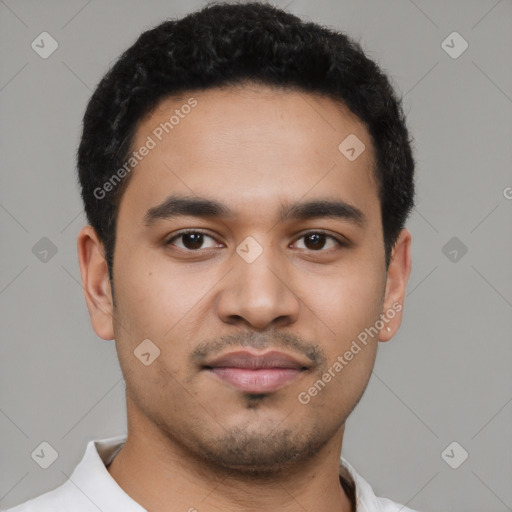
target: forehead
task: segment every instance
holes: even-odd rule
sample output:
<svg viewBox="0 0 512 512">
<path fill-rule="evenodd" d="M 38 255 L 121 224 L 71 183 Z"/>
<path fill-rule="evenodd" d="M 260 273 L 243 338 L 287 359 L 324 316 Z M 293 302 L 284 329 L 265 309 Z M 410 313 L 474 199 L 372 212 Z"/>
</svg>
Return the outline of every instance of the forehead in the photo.
<svg viewBox="0 0 512 512">
<path fill-rule="evenodd" d="M 283 202 L 295 201 L 300 198 L 339 198 L 360 208 L 370 217 L 379 213 L 379 203 L 373 169 L 375 161 L 372 140 L 364 124 L 347 108 L 324 96 L 254 85 L 197 91 L 167 98 L 159 103 L 156 108 L 138 123 L 132 147 L 139 154 L 121 203 L 119 215 L 129 214 L 133 220 L 142 220 L 147 210 L 164 200 L 169 194 L 177 193 L 215 198 L 231 206 L 233 211 L 250 211 L 253 217 L 264 214 L 253 207 L 265 205 L 266 211 L 276 213 Z"/>
</svg>

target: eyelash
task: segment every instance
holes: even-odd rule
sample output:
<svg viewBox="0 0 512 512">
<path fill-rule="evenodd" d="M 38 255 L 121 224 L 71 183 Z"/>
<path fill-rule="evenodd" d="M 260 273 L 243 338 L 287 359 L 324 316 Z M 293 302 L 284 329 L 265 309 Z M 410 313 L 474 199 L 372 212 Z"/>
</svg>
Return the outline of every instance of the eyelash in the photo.
<svg viewBox="0 0 512 512">
<path fill-rule="evenodd" d="M 322 230 L 313 230 L 302 234 L 297 240 L 304 238 L 309 235 L 314 234 L 318 234 L 325 235 L 327 239 L 333 240 L 338 246 L 338 248 L 343 247 L 347 247 L 349 244 L 326 232 Z M 175 234 L 169 239 L 165 243 L 165 245 L 173 245 L 172 242 L 182 236 L 189 234 L 201 234 L 205 236 L 209 237 L 215 240 L 213 236 L 206 232 L 199 229 L 188 229 L 179 232 Z M 205 249 L 196 249 L 196 250 L 178 247 L 180 249 L 191 253 L 198 252 Z M 332 248 L 327 249 L 311 250 L 309 251 L 313 252 L 326 252 Z"/>
</svg>

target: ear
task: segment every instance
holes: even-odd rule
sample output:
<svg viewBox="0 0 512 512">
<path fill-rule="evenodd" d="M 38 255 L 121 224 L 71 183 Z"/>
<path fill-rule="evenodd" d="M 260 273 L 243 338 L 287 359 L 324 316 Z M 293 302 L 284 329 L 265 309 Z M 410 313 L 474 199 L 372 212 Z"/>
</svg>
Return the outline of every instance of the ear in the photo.
<svg viewBox="0 0 512 512">
<path fill-rule="evenodd" d="M 379 333 L 379 341 L 388 341 L 395 335 L 399 328 L 402 320 L 402 311 L 405 298 L 406 286 L 410 275 L 411 267 L 411 258 L 410 254 L 411 244 L 411 234 L 407 229 L 403 229 L 400 234 L 393 248 L 389 266 L 387 273 L 387 277 L 382 314 L 384 319 L 388 318 L 388 322 L 384 321 L 384 326 Z"/>
<path fill-rule="evenodd" d="M 82 285 L 92 325 L 94 330 L 99 337 L 105 340 L 110 340 L 114 339 L 113 321 L 113 303 L 107 265 L 102 244 L 92 226 L 88 225 L 81 229 L 77 239 L 77 246 L 81 275 Z"/>
</svg>

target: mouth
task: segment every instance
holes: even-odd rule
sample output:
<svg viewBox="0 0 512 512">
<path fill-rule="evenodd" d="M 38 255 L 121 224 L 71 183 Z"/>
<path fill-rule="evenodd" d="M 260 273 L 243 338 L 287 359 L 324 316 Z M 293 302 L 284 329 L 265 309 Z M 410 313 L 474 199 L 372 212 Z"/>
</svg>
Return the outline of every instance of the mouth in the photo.
<svg viewBox="0 0 512 512">
<path fill-rule="evenodd" d="M 251 393 L 263 393 L 277 391 L 297 378 L 309 369 L 311 365 L 283 352 L 272 351 L 261 354 L 243 350 L 226 354 L 207 363 L 202 368 L 217 378 L 233 386 L 241 391 Z"/>
</svg>

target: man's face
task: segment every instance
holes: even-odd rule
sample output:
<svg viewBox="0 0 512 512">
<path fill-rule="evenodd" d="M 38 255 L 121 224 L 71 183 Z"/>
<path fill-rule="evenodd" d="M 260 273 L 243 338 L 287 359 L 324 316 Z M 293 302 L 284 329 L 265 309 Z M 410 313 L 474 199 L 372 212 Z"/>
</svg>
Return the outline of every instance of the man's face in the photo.
<svg viewBox="0 0 512 512">
<path fill-rule="evenodd" d="M 254 86 L 195 92 L 179 98 L 166 99 L 138 125 L 132 149 L 155 145 L 134 169 L 119 208 L 114 265 L 115 308 L 113 328 L 119 360 L 126 380 L 129 428 L 143 429 L 225 469 L 272 471 L 308 457 L 326 445 L 340 448 L 343 424 L 365 391 L 373 366 L 379 337 L 370 335 L 351 360 L 336 366 L 363 330 L 374 325 L 385 312 L 386 278 L 380 206 L 373 174 L 374 151 L 367 129 L 356 117 L 327 98 Z M 221 356 L 240 350 L 256 354 L 277 350 L 297 360 L 298 367 L 253 370 L 213 363 Z M 214 208 L 176 209 L 176 204 L 156 210 L 169 197 L 213 201 L 225 207 L 221 215 Z M 367 148 L 353 162 L 337 148 L 341 142 L 353 133 Z M 147 338 L 160 350 L 159 356 L 146 366 L 133 352 Z M 319 201 L 339 203 L 334 215 L 311 208 L 300 214 L 289 206 Z M 167 134 L 161 127 L 179 109 L 179 120 Z M 146 362 L 155 355 L 151 344 L 145 346 Z M 344 203 L 360 211 L 359 222 L 350 209 L 338 207 Z M 192 96 L 197 103 L 191 108 L 180 109 Z M 390 325 L 397 329 L 398 312 Z M 309 391 L 317 383 L 317 392 Z"/>
</svg>

